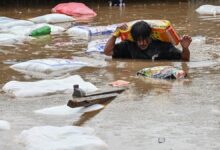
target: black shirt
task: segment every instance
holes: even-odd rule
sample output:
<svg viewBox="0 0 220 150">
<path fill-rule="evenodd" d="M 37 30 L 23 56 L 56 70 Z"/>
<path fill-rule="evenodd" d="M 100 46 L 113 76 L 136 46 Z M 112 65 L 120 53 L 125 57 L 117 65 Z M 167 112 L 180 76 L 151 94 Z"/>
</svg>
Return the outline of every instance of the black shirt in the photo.
<svg viewBox="0 0 220 150">
<path fill-rule="evenodd" d="M 116 44 L 113 50 L 113 54 L 112 57 L 115 58 L 126 58 L 131 59 L 129 58 L 136 59 L 141 59 L 160 60 L 181 60 L 181 51 L 175 47 L 170 43 L 164 42 L 157 40 L 152 40 L 148 47 L 144 50 L 140 49 L 136 43 L 134 42 L 128 41 L 124 41 L 120 43 Z"/>
</svg>

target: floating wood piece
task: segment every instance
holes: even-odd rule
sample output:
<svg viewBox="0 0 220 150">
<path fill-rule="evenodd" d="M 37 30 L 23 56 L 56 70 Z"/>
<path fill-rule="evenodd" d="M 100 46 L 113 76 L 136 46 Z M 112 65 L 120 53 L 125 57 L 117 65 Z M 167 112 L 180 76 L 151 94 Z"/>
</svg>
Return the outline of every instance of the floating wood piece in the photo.
<svg viewBox="0 0 220 150">
<path fill-rule="evenodd" d="M 126 88 L 120 87 L 122 88 L 118 87 L 113 88 L 111 87 L 107 87 L 103 88 L 100 90 L 98 90 L 94 92 L 87 93 L 81 89 L 80 89 L 79 85 L 75 84 L 77 85 L 73 85 L 73 92 L 72 96 L 73 98 L 78 97 L 87 97 L 91 96 L 100 95 L 112 93 L 119 93 L 123 92 Z"/>
<path fill-rule="evenodd" d="M 81 89 L 80 89 L 79 85 L 74 85 L 73 88 L 74 90 L 72 95 L 73 99 L 68 101 L 67 105 L 72 108 L 84 106 L 91 106 L 89 105 L 104 103 L 115 98 L 120 94 L 118 93 L 120 93 L 127 89 L 124 87 L 120 87 L 115 88 L 109 87 L 105 87 L 100 90 L 93 92 L 87 93 Z"/>
<path fill-rule="evenodd" d="M 99 90 L 94 92 L 89 93 L 85 93 L 85 97 L 93 96 L 106 94 L 115 93 L 121 93 L 125 90 L 127 89 L 122 87 L 120 88 L 114 88 L 111 87 L 102 89 L 101 90 L 100 92 Z"/>
<path fill-rule="evenodd" d="M 106 94 L 98 95 L 83 97 L 74 98 L 73 100 L 69 100 L 67 104 L 67 106 L 68 106 L 72 108 L 84 106 L 86 107 L 94 104 L 101 104 L 106 102 L 110 100 L 112 100 L 118 96 L 120 94 L 116 93 L 109 93 L 111 94 Z"/>
</svg>

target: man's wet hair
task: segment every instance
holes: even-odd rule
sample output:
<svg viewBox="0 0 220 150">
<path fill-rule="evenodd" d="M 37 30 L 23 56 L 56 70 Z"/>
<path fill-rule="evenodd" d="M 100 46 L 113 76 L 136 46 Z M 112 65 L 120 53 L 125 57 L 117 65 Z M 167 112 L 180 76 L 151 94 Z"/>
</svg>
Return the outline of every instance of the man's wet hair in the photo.
<svg viewBox="0 0 220 150">
<path fill-rule="evenodd" d="M 139 21 L 137 22 L 132 26 L 131 30 L 131 34 L 134 41 L 142 40 L 147 39 L 149 39 L 151 34 L 152 30 L 148 23 L 147 23 L 143 21 Z"/>
</svg>

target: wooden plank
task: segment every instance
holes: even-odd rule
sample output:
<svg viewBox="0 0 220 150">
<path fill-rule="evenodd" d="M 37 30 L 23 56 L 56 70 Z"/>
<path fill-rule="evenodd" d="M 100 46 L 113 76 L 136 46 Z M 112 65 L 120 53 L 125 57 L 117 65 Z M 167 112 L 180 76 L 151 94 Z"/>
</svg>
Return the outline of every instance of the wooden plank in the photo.
<svg viewBox="0 0 220 150">
<path fill-rule="evenodd" d="M 74 100 L 69 100 L 67 104 L 67 106 L 71 107 L 72 108 L 84 106 L 86 106 L 84 107 L 89 106 L 95 104 L 99 104 L 104 103 L 110 100 L 112 100 L 118 96 L 120 94 L 116 93 L 111 93 L 109 94 L 97 95 L 85 97 L 77 98 L 72 99 Z"/>
<path fill-rule="evenodd" d="M 103 88 L 100 90 L 93 92 L 87 93 L 81 90 L 78 86 L 78 84 L 76 89 L 74 86 L 74 91 L 72 95 L 74 97 L 72 98 L 81 97 L 87 97 L 99 95 L 114 93 L 120 93 L 124 91 L 125 90 L 127 89 L 125 88 L 119 88 L 107 87 Z"/>
<path fill-rule="evenodd" d="M 110 88 L 105 88 L 100 90 L 99 92 L 99 90 L 94 92 L 88 93 L 85 94 L 85 97 L 93 96 L 98 95 L 108 94 L 113 93 L 120 93 L 126 90 L 126 88 L 116 88 L 108 87 Z"/>
</svg>

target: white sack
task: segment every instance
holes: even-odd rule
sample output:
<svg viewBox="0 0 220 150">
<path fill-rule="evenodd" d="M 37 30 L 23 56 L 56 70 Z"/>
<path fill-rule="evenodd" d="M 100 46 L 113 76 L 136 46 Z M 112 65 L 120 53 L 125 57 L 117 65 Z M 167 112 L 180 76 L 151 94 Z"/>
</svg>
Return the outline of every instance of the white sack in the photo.
<svg viewBox="0 0 220 150">
<path fill-rule="evenodd" d="M 2 24 L 10 22 L 17 20 L 18 19 L 15 19 L 7 17 L 0 17 L 0 22 L 1 24 L 4 23 Z"/>
<path fill-rule="evenodd" d="M 28 26 L 17 26 L 10 28 L 8 32 L 10 32 L 14 34 L 21 35 L 29 36 L 33 30 L 34 30 L 41 27 L 45 26 L 49 26 L 51 29 L 51 33 L 49 34 L 59 34 L 65 31 L 65 28 L 58 26 L 48 24 L 44 23 L 40 24 L 36 24 L 31 26 L 26 27 Z"/>
<path fill-rule="evenodd" d="M 34 23 L 30 21 L 24 20 L 11 20 L 13 21 L 9 21 L 4 23 L 0 23 L 0 29 L 3 29 L 1 30 L 5 29 L 6 30 L 12 28 L 10 27 L 19 26 L 29 26 L 34 25 Z"/>
<path fill-rule="evenodd" d="M 82 58 L 78 57 L 71 59 L 63 59 L 55 58 L 41 59 L 31 60 L 24 62 L 18 63 L 11 66 L 9 67 L 11 68 L 22 73 L 33 76 L 38 77 L 45 77 L 56 76 L 73 71 L 81 68 L 87 66 L 92 67 L 101 66 L 105 65 L 106 62 L 99 62 L 96 60 L 91 59 L 87 58 L 83 60 Z"/>
<path fill-rule="evenodd" d="M 28 41 L 32 39 L 33 38 L 21 35 L 17 35 L 9 33 L 0 33 L 0 45 L 10 45 L 17 44 L 21 44 L 25 41 Z"/>
<path fill-rule="evenodd" d="M 202 15 L 215 15 L 220 14 L 220 6 L 208 5 L 204 5 L 200 6 L 200 7 L 196 9 L 196 12 Z"/>
<path fill-rule="evenodd" d="M 86 52 L 98 52 L 103 53 L 104 51 L 105 46 L 108 40 L 109 39 L 97 39 L 99 40 L 95 40 L 88 43 L 88 46 Z M 121 40 L 118 38 L 117 37 L 116 43 L 119 43 Z"/>
<path fill-rule="evenodd" d="M 0 120 L 0 130 L 10 130 L 10 123 L 9 122 L 4 120 Z"/>
<path fill-rule="evenodd" d="M 60 79 L 47 80 L 43 80 L 32 82 L 25 82 L 15 81 L 11 81 L 5 84 L 2 89 L 3 89 L 3 91 L 10 95 L 17 97 L 31 97 L 42 96 L 61 93 L 72 93 L 73 91 L 73 85 L 78 84 L 80 88 L 86 92 L 93 92 L 97 90 L 96 86 L 89 82 L 85 82 L 79 75 L 75 75 L 66 78 Z"/>
<path fill-rule="evenodd" d="M 89 40 L 92 36 L 109 35 L 114 32 L 117 26 L 118 25 L 109 25 L 107 26 L 95 26 L 91 27 L 85 26 L 75 26 L 67 30 L 67 33 L 72 36 L 78 38 L 82 39 L 86 39 Z"/>
<path fill-rule="evenodd" d="M 19 136 L 19 143 L 21 143 L 25 146 L 26 150 L 106 150 L 107 146 L 100 138 L 96 137 L 93 129 L 89 128 L 73 126 L 56 127 L 54 126 L 42 126 L 38 127 L 34 127 L 28 130 L 24 130 Z"/>
<path fill-rule="evenodd" d="M 71 22 L 76 20 L 72 17 L 62 14 L 48 14 L 46 15 L 45 15 L 29 19 L 31 21 L 37 23 L 56 23 L 67 22 Z"/>
</svg>

